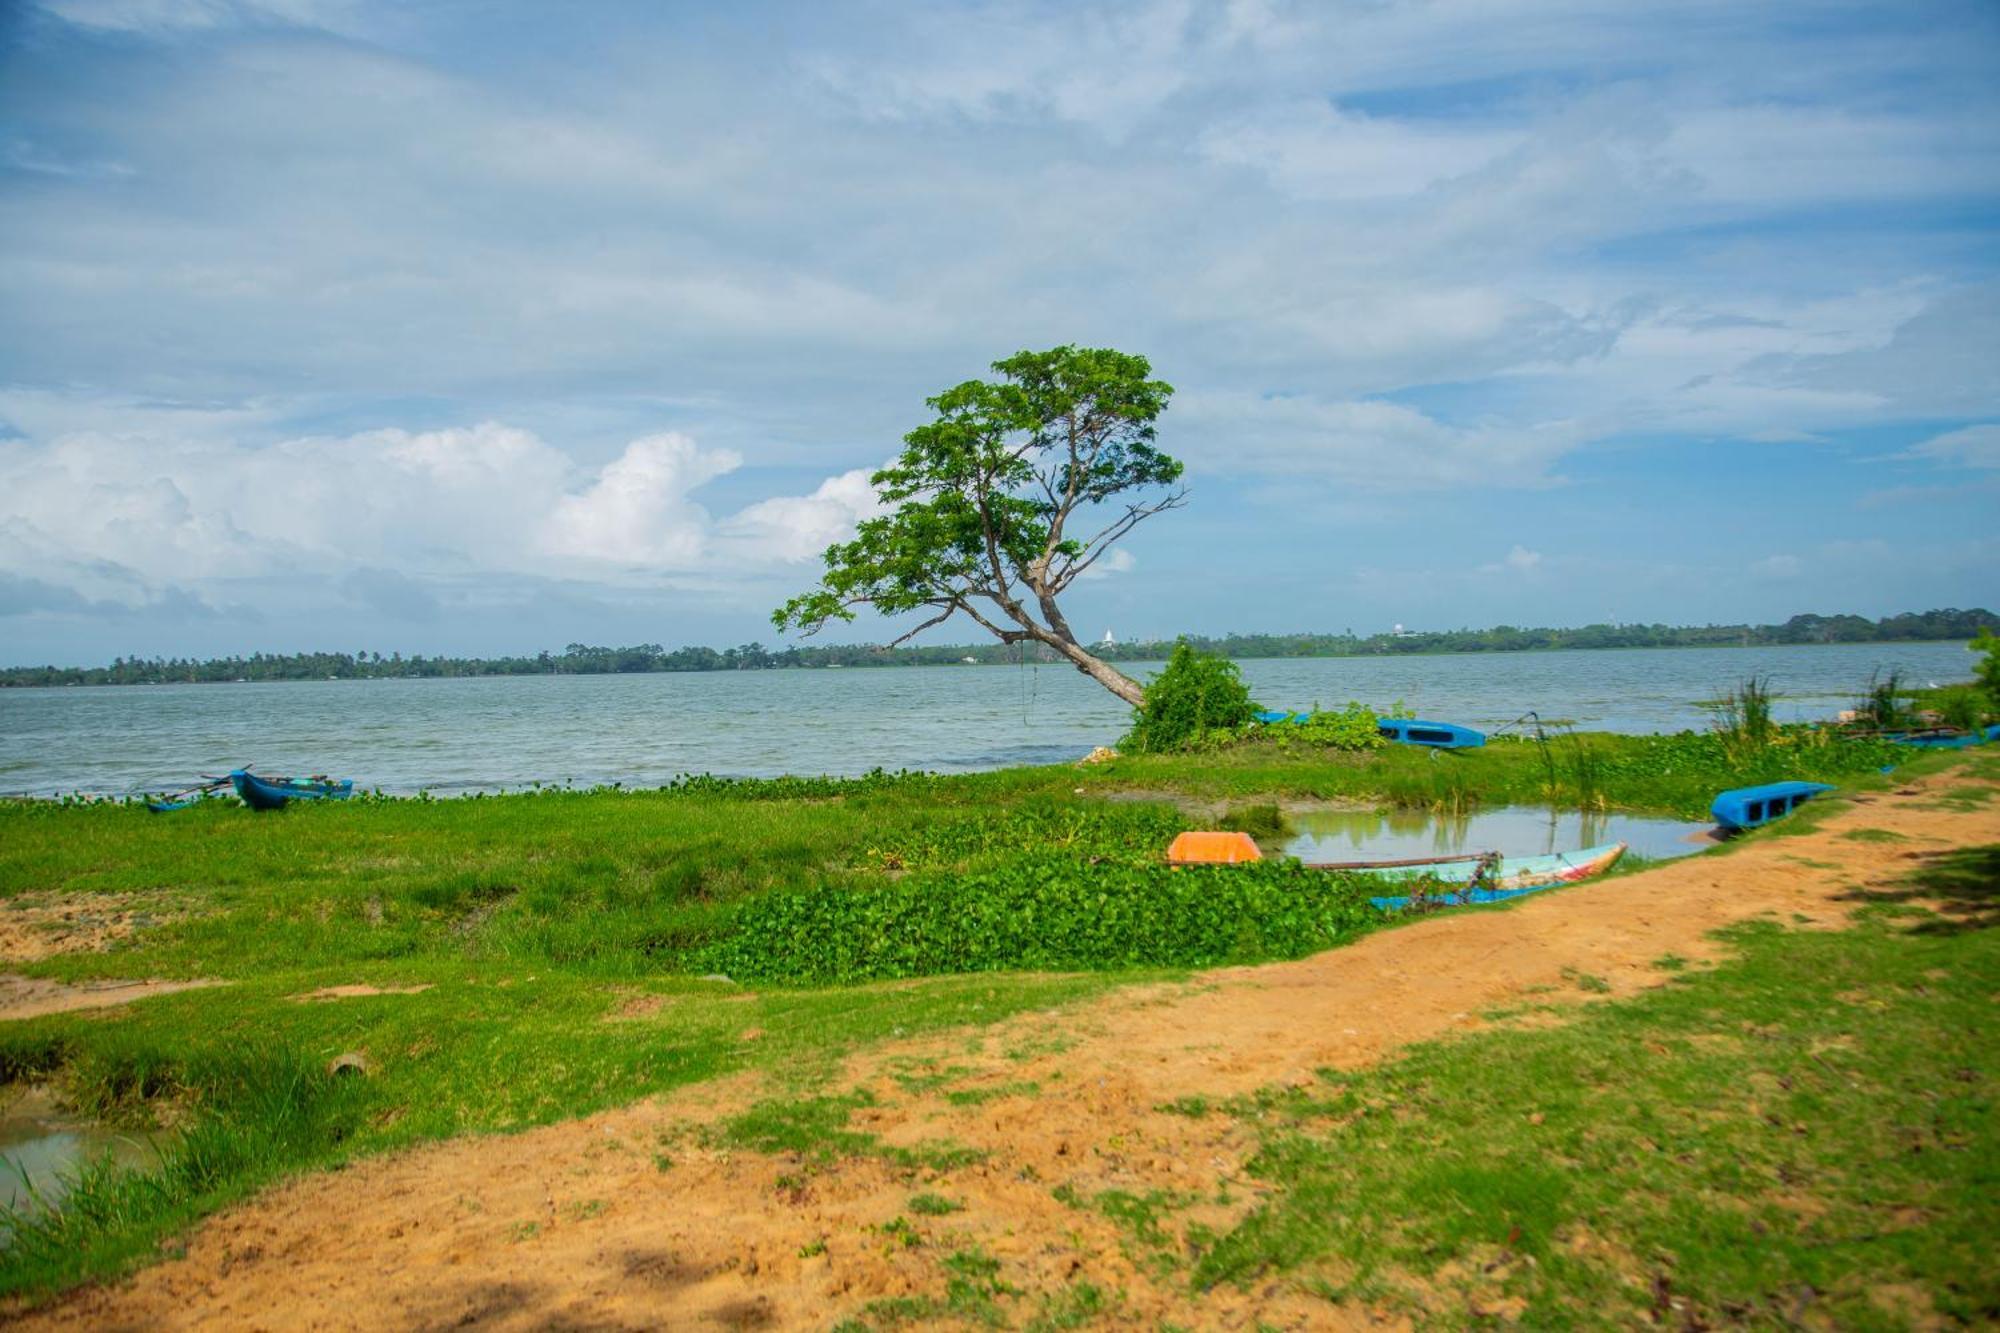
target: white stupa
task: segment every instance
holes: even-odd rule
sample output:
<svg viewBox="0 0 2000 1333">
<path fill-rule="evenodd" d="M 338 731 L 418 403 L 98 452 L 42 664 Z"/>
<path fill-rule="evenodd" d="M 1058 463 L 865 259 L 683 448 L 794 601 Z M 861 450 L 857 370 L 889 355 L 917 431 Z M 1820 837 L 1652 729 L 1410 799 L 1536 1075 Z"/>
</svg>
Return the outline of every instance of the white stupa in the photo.
<svg viewBox="0 0 2000 1333">
<path fill-rule="evenodd" d="M 1104 646 L 1115 646 L 1117 642 L 1111 629 L 1108 627 L 1099 643 Z"/>
</svg>

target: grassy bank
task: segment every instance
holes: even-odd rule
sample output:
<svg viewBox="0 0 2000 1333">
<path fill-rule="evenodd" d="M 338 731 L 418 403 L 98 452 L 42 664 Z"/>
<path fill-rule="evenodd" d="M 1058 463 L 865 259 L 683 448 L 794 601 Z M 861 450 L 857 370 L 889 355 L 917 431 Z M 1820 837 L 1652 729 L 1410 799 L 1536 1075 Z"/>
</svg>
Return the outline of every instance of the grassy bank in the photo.
<svg viewBox="0 0 2000 1333">
<path fill-rule="evenodd" d="M 1183 1234 L 1166 1209 L 1153 1222 L 1160 1246 L 1197 1286 L 1288 1270 L 1333 1298 L 1388 1305 L 1450 1326 L 1510 1317 L 1540 1328 L 1635 1323 L 1886 1328 L 1987 1324 L 2000 1317 L 2000 1294 L 1986 1245 L 2000 1227 L 2000 1128 L 1989 1014 L 2000 943 L 1989 927 L 2000 901 L 2000 846 L 1962 850 L 1888 894 L 1849 932 L 1794 931 L 1772 922 L 1732 934 L 1741 959 L 1699 976 L 1669 956 L 1656 964 L 1675 984 L 1549 1029 L 1508 1031 L 1420 1047 L 1392 1064 L 1215 1108 L 1249 1122 L 1264 1140 L 1252 1170 L 1276 1195 L 1228 1235 Z M 1897 901 L 1905 897 L 1943 903 L 1946 915 Z"/>
<path fill-rule="evenodd" d="M 847 782 L 693 783 L 665 792 L 548 793 L 455 801 L 359 801 L 259 816 L 222 802 L 164 817 L 113 804 L 0 806 L 0 912 L 137 928 L 102 951 L 61 953 L 24 969 L 51 978 L 212 977 L 230 984 L 115 1009 L 0 1024 L 0 1081 L 49 1078 L 83 1111 L 123 1125 L 171 1124 L 179 1134 L 157 1174 L 89 1181 L 61 1216 L 28 1224 L 0 1261 L 0 1291 L 41 1292 L 139 1260 L 179 1226 L 281 1175 L 406 1143 L 543 1123 L 744 1068 L 783 1069 L 805 1083 L 856 1044 L 1056 1005 L 1160 970 L 1303 955 L 1378 925 L 1360 886 L 1284 870 L 1171 872 L 1157 863 L 1166 840 L 1195 821 L 1186 801 L 1228 806 L 1276 798 L 1346 799 L 1442 809 L 1523 802 L 1696 813 L 1719 787 L 1780 776 L 1831 777 L 1850 787 L 1880 782 L 1879 762 L 1909 753 L 1790 739 L 1743 756 L 1710 739 L 1593 736 L 1443 755 L 1397 748 L 1347 756 L 1270 740 L 1196 758 L 1135 757 L 1097 766 Z M 300 998 L 336 985 L 391 992 L 325 1001 Z M 343 1052 L 361 1056 L 363 1076 L 328 1071 Z M 884 976 L 920 981 L 799 990 Z M 624 1012 L 661 1015 L 642 1029 L 618 1022 Z"/>
</svg>

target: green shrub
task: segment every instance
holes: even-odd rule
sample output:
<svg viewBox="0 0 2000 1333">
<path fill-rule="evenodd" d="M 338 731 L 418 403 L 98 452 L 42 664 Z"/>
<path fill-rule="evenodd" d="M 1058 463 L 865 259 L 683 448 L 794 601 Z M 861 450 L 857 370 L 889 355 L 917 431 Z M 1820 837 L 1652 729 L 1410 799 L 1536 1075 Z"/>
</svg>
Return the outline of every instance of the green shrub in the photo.
<svg viewBox="0 0 2000 1333">
<path fill-rule="evenodd" d="M 1255 718 L 1256 708 L 1234 662 L 1222 656 L 1200 653 L 1183 640 L 1178 641 L 1165 669 L 1146 686 L 1142 705 L 1136 711 L 1133 729 L 1122 745 L 1129 750 L 1158 753 L 1190 749 L 1215 741 L 1218 733 L 1231 737 Z"/>
<path fill-rule="evenodd" d="M 1945 724 L 1963 731 L 1973 731 L 1981 726 L 1991 703 L 1985 692 L 1976 686 L 1961 685 L 1939 689 L 1930 697 L 1929 705 L 1938 713 Z"/>
<path fill-rule="evenodd" d="M 1996 707 L 2000 707 L 2000 636 L 1996 636 L 1989 628 L 1981 627 L 1978 636 L 1968 645 L 1971 651 L 1982 655 L 1981 660 L 1975 668 L 1975 679 Z"/>
</svg>

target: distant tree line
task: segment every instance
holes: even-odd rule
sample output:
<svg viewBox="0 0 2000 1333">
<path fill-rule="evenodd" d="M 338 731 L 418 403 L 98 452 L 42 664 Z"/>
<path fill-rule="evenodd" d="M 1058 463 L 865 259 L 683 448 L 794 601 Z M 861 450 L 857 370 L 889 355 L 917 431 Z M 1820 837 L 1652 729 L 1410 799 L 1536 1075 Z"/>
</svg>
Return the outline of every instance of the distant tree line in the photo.
<svg viewBox="0 0 2000 1333">
<path fill-rule="evenodd" d="M 248 655 L 209 659 L 121 657 L 105 668 L 39 666 L 0 668 L 0 687 L 544 675 L 575 675 L 904 666 L 974 663 L 991 665 L 1059 661 L 1053 652 L 1037 644 L 880 647 L 875 645 L 794 646 L 774 651 L 754 642 L 721 650 L 696 645 L 669 650 L 657 643 L 614 648 L 571 643 L 562 652 L 492 658 L 425 657 L 370 651 Z M 1356 636 L 1351 633 L 1233 634 L 1221 637 L 1185 636 L 1194 648 L 1238 659 L 1401 655 L 1448 653 L 1969 640 L 1983 627 L 2000 633 L 2000 617 L 1986 609 L 1944 609 L 1872 619 L 1851 615 L 1797 615 L 1780 625 L 1590 625 L 1571 629 L 1499 627 Z M 1174 646 L 1166 640 L 1092 645 L 1092 653 L 1112 661 L 1162 661 Z"/>
</svg>

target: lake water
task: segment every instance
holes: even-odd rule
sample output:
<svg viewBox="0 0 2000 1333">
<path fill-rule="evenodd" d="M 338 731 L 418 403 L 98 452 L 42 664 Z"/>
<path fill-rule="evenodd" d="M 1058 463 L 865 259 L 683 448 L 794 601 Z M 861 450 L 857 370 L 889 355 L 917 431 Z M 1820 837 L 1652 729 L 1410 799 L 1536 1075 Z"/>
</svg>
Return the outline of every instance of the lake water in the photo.
<svg viewBox="0 0 2000 1333">
<path fill-rule="evenodd" d="M 270 773 L 334 773 L 389 792 L 459 792 L 543 783 L 656 785 L 690 771 L 740 775 L 855 774 L 876 767 L 958 771 L 1067 760 L 1119 739 L 1130 719 L 1125 706 L 1070 668 L 965 666 L 434 680 L 330 681 L 219 685 L 0 689 L 0 793 L 39 795 L 173 790 L 197 775 L 248 763 Z M 1403 701 L 1423 716 L 1495 731 L 1529 710 L 1588 729 L 1649 733 L 1706 725 L 1700 705 L 1754 674 L 1770 677 L 1781 720 L 1825 717 L 1853 703 L 1873 672 L 1898 670 L 1913 684 L 1966 679 L 1973 659 L 1959 642 L 1766 648 L 1638 650 L 1247 661 L 1241 667 L 1259 702 L 1282 709 Z M 1125 667 L 1143 678 L 1158 664 Z"/>
</svg>

